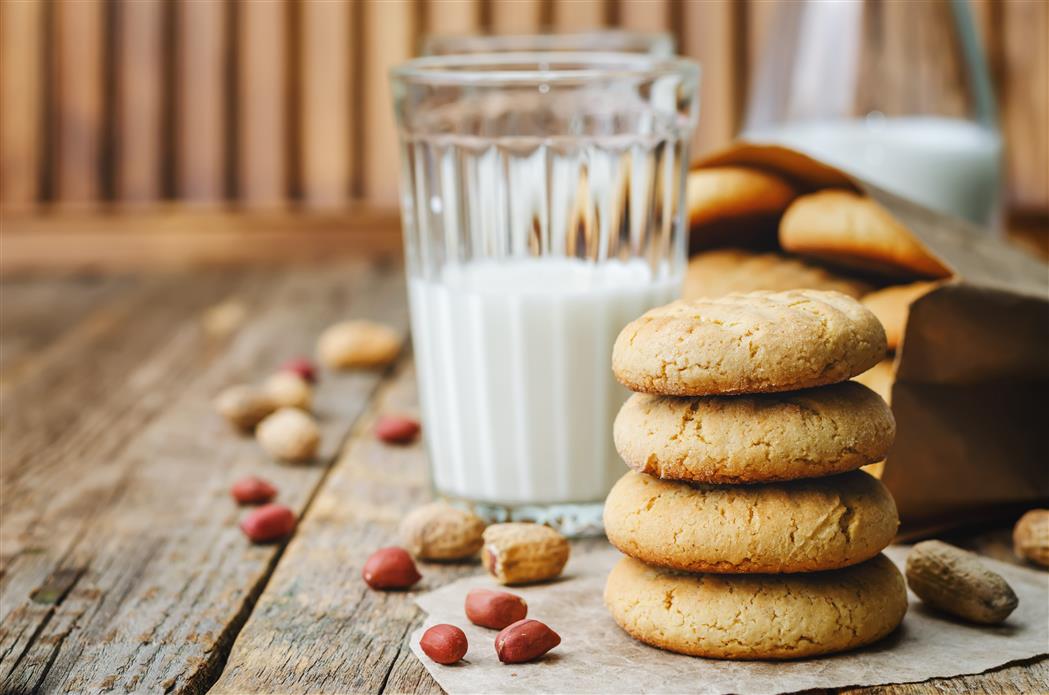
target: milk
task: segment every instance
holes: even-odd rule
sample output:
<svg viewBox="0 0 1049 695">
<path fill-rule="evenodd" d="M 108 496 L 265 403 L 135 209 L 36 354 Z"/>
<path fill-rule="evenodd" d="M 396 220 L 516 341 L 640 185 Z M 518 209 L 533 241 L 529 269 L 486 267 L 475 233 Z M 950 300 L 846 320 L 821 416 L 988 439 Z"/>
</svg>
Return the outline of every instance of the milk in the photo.
<svg viewBox="0 0 1049 695">
<path fill-rule="evenodd" d="M 999 189 L 1002 142 L 997 131 L 970 121 L 932 116 L 892 117 L 871 116 L 866 118 L 788 123 L 769 130 L 747 131 L 747 138 L 779 142 L 803 151 L 852 173 L 880 187 L 936 210 L 962 217 L 982 226 L 995 222 Z"/>
<path fill-rule="evenodd" d="M 425 429 L 436 490 L 451 497 L 504 505 L 600 502 L 625 469 L 612 444 L 612 421 L 628 393 L 612 377 L 610 359 L 613 342 L 623 326 L 649 308 L 669 302 L 679 294 L 681 277 L 654 280 L 648 264 L 640 260 L 591 263 L 569 258 L 546 257 L 498 261 L 479 261 L 445 267 L 436 281 L 415 277 L 409 281 L 413 338 Z"/>
</svg>

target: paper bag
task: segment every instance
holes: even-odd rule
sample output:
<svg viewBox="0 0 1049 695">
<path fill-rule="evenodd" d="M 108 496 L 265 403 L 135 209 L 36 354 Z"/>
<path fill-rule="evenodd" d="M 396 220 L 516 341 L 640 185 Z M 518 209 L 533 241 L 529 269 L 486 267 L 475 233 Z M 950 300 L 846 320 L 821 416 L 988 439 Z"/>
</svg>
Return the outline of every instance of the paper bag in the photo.
<svg viewBox="0 0 1049 695">
<path fill-rule="evenodd" d="M 912 304 L 897 361 L 891 403 L 897 422 L 897 437 L 881 477 L 895 497 L 901 517 L 901 537 L 916 537 L 949 528 L 1017 515 L 1022 509 L 1046 504 L 1049 499 L 1049 268 L 1033 257 L 959 219 L 933 212 L 788 148 L 742 142 L 698 162 L 696 168 L 730 164 L 753 166 L 783 175 L 807 192 L 829 187 L 845 188 L 866 193 L 888 210 L 934 256 L 954 273 L 951 279 Z"/>
</svg>

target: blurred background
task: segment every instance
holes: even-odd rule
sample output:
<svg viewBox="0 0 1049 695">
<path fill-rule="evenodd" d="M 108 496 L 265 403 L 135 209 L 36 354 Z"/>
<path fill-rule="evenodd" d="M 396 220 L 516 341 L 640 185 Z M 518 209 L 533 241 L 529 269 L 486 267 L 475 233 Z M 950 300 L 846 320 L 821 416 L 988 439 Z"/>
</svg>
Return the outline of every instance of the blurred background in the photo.
<svg viewBox="0 0 1049 695">
<path fill-rule="evenodd" d="M 744 123 L 747 97 L 763 51 L 780 32 L 773 0 L 3 0 L 0 4 L 0 94 L 2 101 L 0 195 L 4 216 L 2 267 L 269 259 L 369 248 L 396 249 L 398 155 L 387 77 L 389 67 L 418 53 L 424 36 L 487 33 L 573 32 L 613 27 L 672 34 L 680 53 L 699 59 L 703 67 L 701 118 L 692 153 L 698 157 L 730 142 Z M 1044 253 L 1049 201 L 1049 4 L 1043 0 L 971 0 L 968 5 L 993 78 L 1004 142 L 1004 209 L 1007 228 Z M 888 45 L 904 47 L 936 31 L 948 0 L 867 2 L 876 30 Z M 899 72 L 899 90 L 907 89 L 907 76 L 937 70 L 950 51 L 900 51 L 883 68 Z"/>
</svg>

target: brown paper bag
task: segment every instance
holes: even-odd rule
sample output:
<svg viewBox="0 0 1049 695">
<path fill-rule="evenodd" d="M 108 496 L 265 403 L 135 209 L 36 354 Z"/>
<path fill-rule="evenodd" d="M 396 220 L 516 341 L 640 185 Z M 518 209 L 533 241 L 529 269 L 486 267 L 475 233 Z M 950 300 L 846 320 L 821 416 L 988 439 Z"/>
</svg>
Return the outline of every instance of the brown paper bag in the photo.
<svg viewBox="0 0 1049 695">
<path fill-rule="evenodd" d="M 1049 268 L 1037 259 L 963 221 L 931 211 L 788 148 L 742 142 L 698 162 L 697 168 L 728 164 L 756 166 L 786 176 L 807 192 L 833 186 L 864 192 L 885 207 L 934 256 L 954 273 L 952 278 L 912 304 L 897 362 L 891 402 L 899 431 L 882 477 L 897 501 L 902 523 L 901 536 L 914 537 L 945 529 L 1017 515 L 1022 509 L 1046 504 L 1049 499 Z"/>
</svg>

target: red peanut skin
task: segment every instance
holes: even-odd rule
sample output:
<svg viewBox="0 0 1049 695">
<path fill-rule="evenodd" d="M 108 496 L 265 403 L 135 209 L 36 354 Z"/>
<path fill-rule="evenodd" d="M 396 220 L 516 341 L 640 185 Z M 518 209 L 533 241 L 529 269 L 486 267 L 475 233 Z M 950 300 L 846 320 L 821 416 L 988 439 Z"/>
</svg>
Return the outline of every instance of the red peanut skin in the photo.
<svg viewBox="0 0 1049 695">
<path fill-rule="evenodd" d="M 465 600 L 465 613 L 468 619 L 476 625 L 489 628 L 501 630 L 514 623 L 522 620 L 526 617 L 528 608 L 524 599 L 512 593 L 485 589 L 474 589 L 469 592 Z"/>
<path fill-rule="evenodd" d="M 316 369 L 312 363 L 306 358 L 299 357 L 291 359 L 286 362 L 281 366 L 280 371 L 287 371 L 295 374 L 309 383 L 316 383 Z"/>
<path fill-rule="evenodd" d="M 362 576 L 364 580 L 371 588 L 380 590 L 393 589 L 405 589 L 415 584 L 421 577 L 411 556 L 407 551 L 399 547 L 385 547 L 376 551 L 367 559 L 362 570 Z"/>
<path fill-rule="evenodd" d="M 495 639 L 495 647 L 499 660 L 504 663 L 520 663 L 535 660 L 560 644 L 561 640 L 559 635 L 543 623 L 539 621 L 526 619 L 516 622 L 502 630 Z"/>
<path fill-rule="evenodd" d="M 464 632 L 458 627 L 448 624 L 439 624 L 428 629 L 422 636 L 420 640 L 420 648 L 429 658 L 437 663 L 447 665 L 453 664 L 461 660 L 468 650 L 468 641 Z"/>
<path fill-rule="evenodd" d="M 232 497 L 241 505 L 254 504 L 264 504 L 275 498 L 278 492 L 274 486 L 264 479 L 254 476 L 248 476 L 233 483 L 230 492 Z"/>
<path fill-rule="evenodd" d="M 288 507 L 277 504 L 267 504 L 248 513 L 240 522 L 240 528 L 253 543 L 265 543 L 275 541 L 286 537 L 292 533 L 296 525 L 295 515 Z"/>
<path fill-rule="evenodd" d="M 417 437 L 421 428 L 420 424 L 415 419 L 394 415 L 386 415 L 379 418 L 375 426 L 375 434 L 381 441 L 392 444 L 407 444 L 413 442 Z"/>
</svg>

